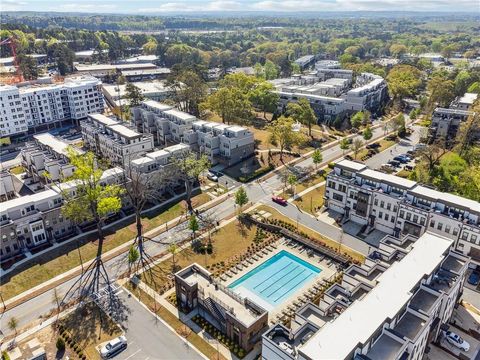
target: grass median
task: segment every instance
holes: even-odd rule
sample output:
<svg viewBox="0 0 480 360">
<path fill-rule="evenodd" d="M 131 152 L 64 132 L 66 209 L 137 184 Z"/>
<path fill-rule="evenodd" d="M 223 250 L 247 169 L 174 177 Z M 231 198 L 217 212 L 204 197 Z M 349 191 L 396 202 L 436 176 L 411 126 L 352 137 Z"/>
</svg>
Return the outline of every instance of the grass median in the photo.
<svg viewBox="0 0 480 360">
<path fill-rule="evenodd" d="M 15 296 L 78 266 L 92 259 L 96 256 L 97 246 L 97 241 L 88 241 L 78 246 L 76 242 L 71 242 L 40 257 L 37 264 L 13 275 L 8 279 L 3 281 L 0 287 L 4 300 L 7 300 Z M 183 201 L 172 205 L 158 215 L 150 217 L 146 216 L 143 219 L 144 231 L 146 232 L 171 220 L 183 214 L 185 210 Z M 136 233 L 135 224 L 131 224 L 106 236 L 103 248 L 104 252 L 109 251 L 134 238 Z M 192 201 L 195 207 L 199 206 L 209 201 L 210 197 L 206 194 L 202 193 L 194 197 Z"/>
</svg>

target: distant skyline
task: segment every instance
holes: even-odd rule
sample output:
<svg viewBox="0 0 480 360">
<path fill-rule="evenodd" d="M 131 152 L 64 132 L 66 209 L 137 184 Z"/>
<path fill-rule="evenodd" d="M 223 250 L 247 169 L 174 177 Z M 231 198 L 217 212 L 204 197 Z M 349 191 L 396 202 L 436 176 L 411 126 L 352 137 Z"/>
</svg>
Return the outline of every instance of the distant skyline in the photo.
<svg viewBox="0 0 480 360">
<path fill-rule="evenodd" d="M 168 0 L 164 1 L 148 0 L 79 0 L 75 1 L 65 0 L 0 0 L 0 11 L 31 11 L 66 12 L 149 14 L 156 15 L 177 13 L 213 12 L 226 11 L 230 12 L 253 11 L 263 13 L 274 12 L 343 11 L 400 11 L 439 12 L 472 12 L 480 15 L 480 0 L 458 0 L 454 1 L 448 0 L 288 0 L 284 1 L 278 0 L 213 0 L 209 1 L 195 0 L 184 1 Z"/>
</svg>

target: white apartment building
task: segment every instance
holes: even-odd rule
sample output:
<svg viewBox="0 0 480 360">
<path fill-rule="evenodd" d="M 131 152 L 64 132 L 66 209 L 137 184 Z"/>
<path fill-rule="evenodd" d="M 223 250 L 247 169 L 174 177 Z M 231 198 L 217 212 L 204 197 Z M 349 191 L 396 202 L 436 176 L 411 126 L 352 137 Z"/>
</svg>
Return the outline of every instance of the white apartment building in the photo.
<svg viewBox="0 0 480 360">
<path fill-rule="evenodd" d="M 81 154 L 85 153 L 80 149 L 74 147 L 49 133 L 41 133 L 33 136 L 33 142 L 29 143 L 21 150 L 22 164 L 25 169 L 33 178 L 34 182 L 40 181 L 44 183 L 61 181 L 72 176 L 75 169 L 73 165 L 69 163 L 68 152 L 69 147 L 74 153 Z"/>
<path fill-rule="evenodd" d="M 154 146 L 153 136 L 150 134 L 142 134 L 124 125 L 119 121 L 110 118 L 100 114 L 89 114 L 87 120 L 81 123 L 82 135 L 84 142 L 84 146 L 92 150 L 101 157 L 107 159 L 115 164 L 125 165 L 130 161 L 152 150 Z"/>
<path fill-rule="evenodd" d="M 350 221 L 363 225 L 362 233 L 367 234 L 375 229 L 397 237 L 403 234 L 410 234 L 417 237 L 428 231 L 453 240 L 456 250 L 471 257 L 473 261 L 480 263 L 480 203 L 455 195 L 438 191 L 409 180 L 370 169 L 363 164 L 346 160 L 342 160 L 336 164 L 332 172 L 327 176 L 325 196 L 325 206 L 341 214 L 343 223 Z"/>
<path fill-rule="evenodd" d="M 144 98 L 157 101 L 162 101 L 172 96 L 173 94 L 173 89 L 165 84 L 165 81 L 152 81 L 150 82 L 135 82 L 133 83 L 140 91 L 144 97 Z M 129 100 L 125 98 L 127 94 L 126 89 L 126 85 L 105 85 L 105 83 L 102 87 L 106 100 L 113 106 L 122 106 L 129 105 Z"/>
<path fill-rule="evenodd" d="M 78 120 L 86 118 L 87 114 L 97 112 L 103 112 L 104 106 L 101 91 L 101 82 L 97 79 L 89 77 L 67 79 L 61 84 L 38 83 L 19 87 L 10 85 L 0 85 L 0 133 L 2 137 L 25 133 L 30 129 L 53 124 L 67 120 Z"/>
<path fill-rule="evenodd" d="M 324 61 L 316 63 L 316 69 L 307 75 L 296 75 L 286 79 L 277 79 L 270 82 L 276 87 L 275 92 L 280 96 L 278 107 L 279 112 L 285 112 L 288 103 L 297 101 L 301 98 L 308 99 L 319 120 L 319 121 L 332 122 L 336 117 L 354 113 L 358 111 L 368 110 L 373 113 L 379 112 L 387 99 L 387 84 L 382 77 L 369 73 L 360 73 L 352 86 L 353 76 L 353 71 L 340 69 L 338 62 L 328 61 Z"/>
<path fill-rule="evenodd" d="M 170 141 L 177 142 L 182 142 L 190 146 L 193 150 L 209 156 L 210 160 L 213 164 L 220 162 L 230 165 L 238 162 L 250 156 L 254 153 L 254 138 L 252 133 L 247 129 L 243 127 L 223 124 L 198 120 L 196 117 L 175 109 L 170 106 L 152 101 L 144 101 L 141 106 L 132 109 L 132 115 L 138 129 L 143 132 L 153 134 L 157 143 L 164 144 Z"/>
<path fill-rule="evenodd" d="M 332 285 L 325 293 L 318 306 L 309 302 L 296 312 L 288 328 L 280 324 L 275 325 L 262 336 L 262 359 L 269 360 L 324 360 L 339 359 L 372 360 L 422 360 L 427 344 L 439 339 L 442 330 L 448 327 L 454 308 L 460 297 L 468 266 L 469 258 L 453 250 L 454 241 L 428 232 L 416 239 L 409 235 L 399 239 L 388 235 L 382 240 L 378 250 L 369 256 L 363 265 L 352 265 L 344 271 L 341 283 Z"/>
</svg>

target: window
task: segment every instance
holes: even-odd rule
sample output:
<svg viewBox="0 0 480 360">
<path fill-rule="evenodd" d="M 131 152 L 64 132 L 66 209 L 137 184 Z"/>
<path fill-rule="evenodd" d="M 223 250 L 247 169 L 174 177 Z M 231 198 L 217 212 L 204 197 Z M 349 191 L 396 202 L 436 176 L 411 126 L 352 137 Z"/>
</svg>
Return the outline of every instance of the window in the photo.
<svg viewBox="0 0 480 360">
<path fill-rule="evenodd" d="M 453 235 L 456 236 L 458 235 L 458 230 L 459 229 L 455 228 L 453 230 Z"/>
<path fill-rule="evenodd" d="M 411 213 L 407 213 L 406 216 L 406 220 L 410 221 L 411 219 Z"/>
<path fill-rule="evenodd" d="M 437 229 L 441 231 L 443 227 L 443 224 L 442 223 L 438 223 L 437 225 Z"/>
<path fill-rule="evenodd" d="M 380 206 L 382 208 L 384 208 L 385 203 L 383 202 L 385 201 L 381 201 Z"/>
<path fill-rule="evenodd" d="M 450 233 L 451 227 L 448 225 L 445 226 L 445 231 L 446 233 Z"/>
<path fill-rule="evenodd" d="M 397 212 L 397 206 L 394 206 L 393 209 L 394 212 Z"/>
<path fill-rule="evenodd" d="M 462 240 L 467 240 L 469 235 L 469 233 L 467 232 L 463 232 L 462 236 Z"/>
<path fill-rule="evenodd" d="M 333 193 L 333 199 L 337 201 L 343 202 L 343 196 L 339 194 L 335 193 Z"/>
<path fill-rule="evenodd" d="M 472 243 L 476 243 L 477 237 L 477 235 L 473 235 L 473 233 L 470 239 L 470 240 Z"/>
<path fill-rule="evenodd" d="M 404 218 L 404 213 L 405 215 L 404 210 L 400 210 L 399 216 L 400 218 Z"/>
<path fill-rule="evenodd" d="M 383 217 L 383 213 L 381 212 L 380 211 L 378 216 L 381 220 Z"/>
<path fill-rule="evenodd" d="M 420 220 L 420 225 L 425 225 L 425 218 L 421 217 Z"/>
<path fill-rule="evenodd" d="M 391 220 L 391 223 L 394 223 L 395 221 L 395 219 L 393 215 L 390 220 Z"/>
<path fill-rule="evenodd" d="M 385 216 L 385 220 L 388 221 L 389 217 L 389 216 L 386 212 Z"/>
<path fill-rule="evenodd" d="M 387 210 L 390 210 L 391 208 L 391 203 L 388 203 L 387 206 Z"/>
<path fill-rule="evenodd" d="M 435 222 L 436 221 L 432 220 L 430 222 L 430 227 L 433 228 L 434 228 L 435 224 Z"/>
<path fill-rule="evenodd" d="M 374 201 L 374 205 L 377 206 L 378 206 L 378 199 L 375 199 Z"/>
</svg>

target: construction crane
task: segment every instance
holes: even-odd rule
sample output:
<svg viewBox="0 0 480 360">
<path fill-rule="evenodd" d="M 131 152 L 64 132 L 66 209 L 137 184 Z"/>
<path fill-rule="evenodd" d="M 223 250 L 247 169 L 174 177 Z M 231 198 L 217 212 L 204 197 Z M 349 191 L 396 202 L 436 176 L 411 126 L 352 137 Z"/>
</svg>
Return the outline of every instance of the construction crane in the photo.
<svg viewBox="0 0 480 360">
<path fill-rule="evenodd" d="M 16 50 L 16 43 L 14 38 L 12 37 L 6 38 L 8 39 L 2 40 L 0 38 L 0 46 L 3 45 L 9 45 L 13 58 L 14 66 L 16 70 L 16 76 L 12 79 L 12 83 L 16 83 L 24 81 L 23 75 L 18 62 Z"/>
</svg>

